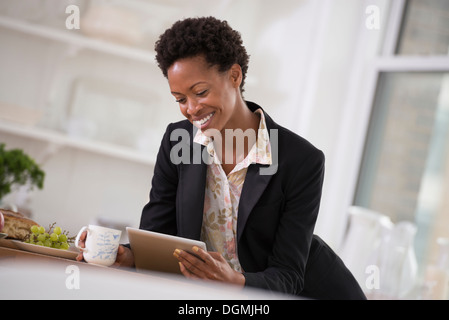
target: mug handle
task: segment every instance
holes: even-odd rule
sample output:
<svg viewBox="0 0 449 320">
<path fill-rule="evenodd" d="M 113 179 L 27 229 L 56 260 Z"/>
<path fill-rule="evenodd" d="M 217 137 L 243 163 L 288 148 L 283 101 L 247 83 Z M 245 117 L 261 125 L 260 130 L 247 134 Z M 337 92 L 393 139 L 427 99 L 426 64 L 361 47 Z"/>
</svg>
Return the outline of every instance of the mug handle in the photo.
<svg viewBox="0 0 449 320">
<path fill-rule="evenodd" d="M 79 247 L 79 242 L 81 234 L 85 231 L 89 232 L 89 230 L 87 226 L 83 226 L 80 230 L 77 235 L 74 243 L 75 247 L 79 249 L 84 252 L 87 252 L 87 248 L 82 248 L 80 245 Z"/>
</svg>

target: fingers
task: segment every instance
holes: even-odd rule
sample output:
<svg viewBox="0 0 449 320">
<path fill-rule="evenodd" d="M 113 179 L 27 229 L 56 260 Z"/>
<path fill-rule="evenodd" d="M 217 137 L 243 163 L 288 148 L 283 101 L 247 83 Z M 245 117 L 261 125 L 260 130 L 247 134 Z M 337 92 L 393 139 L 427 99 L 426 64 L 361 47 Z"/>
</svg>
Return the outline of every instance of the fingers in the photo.
<svg viewBox="0 0 449 320">
<path fill-rule="evenodd" d="M 132 251 L 128 248 L 120 244 L 117 251 L 117 255 L 115 263 L 114 262 L 113 267 L 121 267 L 132 268 L 135 266 L 134 261 L 134 257 Z"/>
<path fill-rule="evenodd" d="M 83 248 L 85 248 L 85 242 L 87 235 L 87 231 L 84 231 L 80 236 L 79 242 L 79 246 Z M 80 251 L 77 257 L 76 258 L 77 261 L 83 261 L 83 253 L 80 249 Z"/>
<path fill-rule="evenodd" d="M 121 265 L 122 263 L 126 262 L 126 261 L 129 257 L 128 252 L 129 254 L 128 250 L 131 250 L 121 245 L 120 244 L 117 250 L 116 260 L 115 264 Z"/>
<path fill-rule="evenodd" d="M 173 254 L 178 260 L 180 263 L 180 271 L 187 277 L 192 278 L 213 279 L 215 278 L 214 265 L 213 260 L 207 252 L 194 246 L 195 249 L 193 249 L 194 255 L 184 250 L 176 249 Z"/>
<path fill-rule="evenodd" d="M 84 231 L 80 236 L 80 242 L 84 248 L 84 246 L 85 240 L 87 236 L 87 231 Z"/>
<path fill-rule="evenodd" d="M 215 262 L 210 253 L 194 245 L 192 249 L 195 255 L 196 255 L 203 260 L 206 264 L 210 265 L 214 265 L 215 263 L 213 262 Z M 221 256 L 219 253 L 218 255 L 221 257 Z"/>
<path fill-rule="evenodd" d="M 115 263 L 111 266 L 114 267 L 120 267 L 121 265 L 122 256 L 125 254 L 125 248 L 121 245 L 120 244 L 117 250 L 117 254 Z"/>
<path fill-rule="evenodd" d="M 180 269 L 182 265 L 189 273 L 197 274 L 201 271 L 200 266 L 201 261 L 198 258 L 191 254 L 183 250 L 177 249 L 173 252 L 173 254 L 178 260 L 181 264 Z"/>
<path fill-rule="evenodd" d="M 180 262 L 178 262 L 179 264 L 180 270 L 183 275 L 188 278 L 193 279 L 200 279 L 199 277 L 192 273 Z"/>
<path fill-rule="evenodd" d="M 87 231 L 84 231 L 80 236 L 79 243 L 77 243 L 81 246 L 79 247 L 85 248 L 85 242 L 87 235 Z"/>
</svg>

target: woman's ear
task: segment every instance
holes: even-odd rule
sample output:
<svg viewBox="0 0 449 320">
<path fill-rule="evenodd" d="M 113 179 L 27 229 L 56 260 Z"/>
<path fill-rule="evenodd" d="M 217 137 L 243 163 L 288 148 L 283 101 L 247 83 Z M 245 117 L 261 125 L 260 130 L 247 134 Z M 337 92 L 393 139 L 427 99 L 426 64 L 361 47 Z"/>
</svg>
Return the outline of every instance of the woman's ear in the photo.
<svg viewBox="0 0 449 320">
<path fill-rule="evenodd" d="M 242 83 L 242 70 L 240 65 L 239 64 L 235 64 L 231 66 L 230 72 L 230 76 L 232 83 L 235 88 L 239 88 L 241 83 Z"/>
</svg>

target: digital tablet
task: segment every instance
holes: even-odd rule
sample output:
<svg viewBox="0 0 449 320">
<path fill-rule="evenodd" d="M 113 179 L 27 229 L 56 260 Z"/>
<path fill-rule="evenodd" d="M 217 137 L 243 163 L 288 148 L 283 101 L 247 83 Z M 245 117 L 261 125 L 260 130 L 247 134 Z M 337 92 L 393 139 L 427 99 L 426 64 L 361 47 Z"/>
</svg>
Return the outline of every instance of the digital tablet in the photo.
<svg viewBox="0 0 449 320">
<path fill-rule="evenodd" d="M 155 271 L 181 274 L 179 267 L 178 260 L 173 255 L 174 249 L 179 249 L 191 252 L 193 245 L 206 250 L 206 246 L 204 242 L 165 234 L 128 227 L 126 228 L 132 251 L 134 256 L 135 264 L 137 270 L 150 270 Z"/>
</svg>

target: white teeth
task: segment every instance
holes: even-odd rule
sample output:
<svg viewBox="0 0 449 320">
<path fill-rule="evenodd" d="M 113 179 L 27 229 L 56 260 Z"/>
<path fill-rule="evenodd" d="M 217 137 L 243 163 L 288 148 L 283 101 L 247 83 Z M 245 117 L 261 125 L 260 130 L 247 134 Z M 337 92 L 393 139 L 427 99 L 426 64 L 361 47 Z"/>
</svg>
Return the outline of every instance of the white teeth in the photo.
<svg viewBox="0 0 449 320">
<path fill-rule="evenodd" d="M 210 114 L 204 118 L 200 120 L 194 121 L 200 126 L 201 126 L 207 122 L 214 114 L 214 112 Z"/>
</svg>

